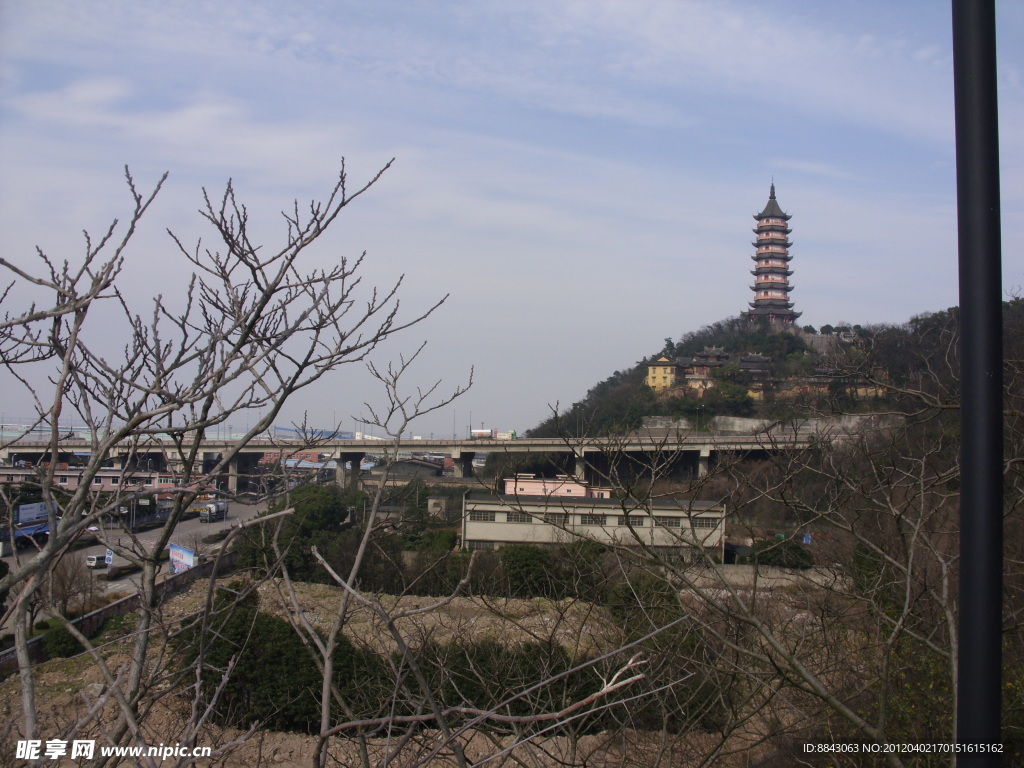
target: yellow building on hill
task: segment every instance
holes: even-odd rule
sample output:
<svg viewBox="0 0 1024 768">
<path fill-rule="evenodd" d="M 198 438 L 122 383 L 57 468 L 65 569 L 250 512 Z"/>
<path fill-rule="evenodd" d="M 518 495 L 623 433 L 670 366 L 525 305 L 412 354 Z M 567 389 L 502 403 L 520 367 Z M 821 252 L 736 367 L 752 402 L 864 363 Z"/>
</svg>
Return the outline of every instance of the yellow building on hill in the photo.
<svg viewBox="0 0 1024 768">
<path fill-rule="evenodd" d="M 657 393 L 675 386 L 678 379 L 681 384 L 685 375 L 685 368 L 675 361 L 669 360 L 666 356 L 662 356 L 656 360 L 649 363 L 646 384 Z"/>
</svg>

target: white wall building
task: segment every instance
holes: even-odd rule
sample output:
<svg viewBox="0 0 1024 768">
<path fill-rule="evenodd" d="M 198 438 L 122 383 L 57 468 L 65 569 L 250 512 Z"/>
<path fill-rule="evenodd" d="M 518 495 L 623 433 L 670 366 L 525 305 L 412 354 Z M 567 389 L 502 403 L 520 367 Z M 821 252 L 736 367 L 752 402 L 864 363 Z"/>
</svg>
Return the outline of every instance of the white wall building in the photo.
<svg viewBox="0 0 1024 768">
<path fill-rule="evenodd" d="M 660 500 L 640 505 L 612 497 L 611 489 L 595 489 L 566 478 L 546 479 L 519 476 L 505 481 L 506 494 L 467 493 L 463 502 L 462 544 L 471 549 L 495 549 L 507 544 L 524 543 L 541 545 L 566 543 L 583 538 L 603 543 L 630 546 L 642 545 L 667 548 L 696 547 L 721 551 L 724 541 L 724 506 L 715 502 L 675 500 Z"/>
</svg>

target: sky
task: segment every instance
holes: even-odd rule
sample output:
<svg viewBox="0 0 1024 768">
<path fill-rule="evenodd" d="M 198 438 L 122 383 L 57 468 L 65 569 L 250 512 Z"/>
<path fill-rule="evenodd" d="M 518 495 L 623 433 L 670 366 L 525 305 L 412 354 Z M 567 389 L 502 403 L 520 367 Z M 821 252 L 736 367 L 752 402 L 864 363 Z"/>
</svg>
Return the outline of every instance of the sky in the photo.
<svg viewBox="0 0 1024 768">
<path fill-rule="evenodd" d="M 328 194 L 344 157 L 351 184 L 370 177 L 393 157 L 396 162 L 371 191 L 353 204 L 306 262 L 314 270 L 366 251 L 365 282 L 383 287 L 403 275 L 402 307 L 413 314 L 450 295 L 435 315 L 378 350 L 378 363 L 410 353 L 427 341 L 410 383 L 454 388 L 474 372 L 470 392 L 413 427 L 423 437 L 464 436 L 471 427 L 524 430 L 583 397 L 595 383 L 661 350 L 665 340 L 740 313 L 751 299 L 752 215 L 762 210 L 774 181 L 779 203 L 791 216 L 792 299 L 804 325 L 895 323 L 958 303 L 951 25 L 948 4 L 931 0 L 778 0 L 568 0 L 306 1 L 4 0 L 0 5 L 0 251 L 10 260 L 29 265 L 37 246 L 56 259 L 80 259 L 83 230 L 98 232 L 131 210 L 122 171 L 127 164 L 140 187 L 151 187 L 165 170 L 169 179 L 130 247 L 124 285 L 133 297 L 179 296 L 189 274 L 165 230 L 189 242 L 210 236 L 198 215 L 203 187 L 217 193 L 230 178 L 269 248 L 282 238 L 281 210 Z M 1008 295 L 1020 295 L 1024 277 L 1024 5 L 1006 2 L 997 8 L 1004 285 Z M 380 395 L 364 368 L 349 365 L 290 403 L 283 419 L 352 429 Z M 29 416 L 31 402 L 6 379 L 4 417 Z"/>
</svg>

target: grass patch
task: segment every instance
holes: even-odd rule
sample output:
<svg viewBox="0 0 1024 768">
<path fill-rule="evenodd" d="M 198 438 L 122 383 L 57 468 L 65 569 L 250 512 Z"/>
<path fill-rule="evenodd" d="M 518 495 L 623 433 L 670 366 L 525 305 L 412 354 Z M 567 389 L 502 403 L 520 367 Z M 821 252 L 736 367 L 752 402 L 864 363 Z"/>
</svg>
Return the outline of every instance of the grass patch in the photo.
<svg viewBox="0 0 1024 768">
<path fill-rule="evenodd" d="M 122 639 L 133 633 L 137 625 L 138 619 L 138 615 L 133 612 L 119 616 L 113 616 L 106 619 L 101 626 L 96 636 L 94 643 L 96 645 L 104 644 Z"/>
</svg>

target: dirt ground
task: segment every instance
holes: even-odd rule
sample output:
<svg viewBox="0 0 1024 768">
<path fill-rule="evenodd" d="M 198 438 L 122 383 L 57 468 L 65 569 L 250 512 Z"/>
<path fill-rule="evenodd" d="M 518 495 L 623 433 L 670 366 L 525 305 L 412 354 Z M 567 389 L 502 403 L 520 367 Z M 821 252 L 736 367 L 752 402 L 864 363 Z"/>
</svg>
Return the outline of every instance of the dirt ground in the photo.
<svg viewBox="0 0 1024 768">
<path fill-rule="evenodd" d="M 621 638 L 604 610 L 580 601 L 454 599 L 436 610 L 421 612 L 438 601 L 420 597 L 380 597 L 381 604 L 390 611 L 421 611 L 399 621 L 398 627 L 413 646 L 426 636 L 439 643 L 466 637 L 488 637 L 509 644 L 553 638 L 575 657 L 613 647 Z M 712 746 L 713 736 L 695 733 L 666 740 L 655 734 L 631 731 L 582 735 L 577 737 L 540 735 L 517 745 L 514 737 L 499 738 L 471 730 L 457 738 L 470 760 L 489 766 L 547 766 L 584 765 L 593 768 L 646 768 L 653 765 L 686 766 Z M 86 655 L 48 662 L 37 668 L 36 689 L 41 715 L 40 734 L 47 739 L 63 733 L 65 738 L 102 738 L 102 729 L 112 726 L 117 708 L 108 699 L 95 722 L 75 736 L 73 728 L 99 700 L 109 697 L 109 690 L 97 664 Z M 248 734 L 207 725 L 198 744 L 214 749 L 214 758 L 197 760 L 192 765 L 237 768 L 260 766 L 312 766 L 314 739 L 305 735 L 264 731 Z M 390 765 L 399 768 L 422 764 L 443 767 L 456 765 L 448 749 L 427 757 L 442 738 L 438 732 L 425 729 L 403 747 L 401 759 L 388 763 L 386 757 L 397 744 L 398 737 L 370 739 L 364 744 L 370 765 Z M 173 743 L 168 734 L 178 734 L 188 716 L 191 698 L 186 691 L 162 690 L 159 682 L 154 689 L 159 693 L 142 726 L 148 744 Z M 295 602 L 311 625 L 325 631 L 337 613 L 341 595 L 337 587 L 301 584 L 295 588 Z M 25 763 L 12 760 L 21 712 L 19 679 L 15 676 L 0 683 L 0 711 L 7 735 L 0 744 L 0 768 Z M 383 628 L 381 619 L 365 606 L 357 606 L 344 629 L 352 641 L 385 653 L 394 649 L 393 641 Z M 170 628 L 204 608 L 209 583 L 202 579 L 164 605 L 161 620 Z M 271 582 L 260 587 L 260 608 L 287 618 L 296 606 L 284 596 L 280 583 Z M 335 738 L 329 742 L 330 766 L 363 766 L 357 740 Z M 114 676 L 127 667 L 125 640 L 104 646 L 101 651 Z M 713 763 L 720 766 L 748 765 L 751 753 L 742 758 L 724 758 Z M 46 765 L 76 765 L 85 763 L 55 760 Z M 155 765 L 175 765 L 173 758 Z M 159 664 L 154 651 L 153 666 Z"/>
<path fill-rule="evenodd" d="M 443 643 L 466 637 L 494 639 L 509 643 L 554 639 L 573 655 L 587 655 L 615 643 L 619 636 L 606 611 L 589 603 L 571 600 L 555 601 L 540 599 L 497 599 L 474 597 L 458 597 L 434 610 L 423 610 L 443 601 L 424 597 L 395 597 L 383 595 L 376 597 L 389 614 L 417 611 L 414 615 L 399 620 L 396 625 L 415 647 L 419 638 L 430 636 L 434 642 Z M 327 632 L 338 612 L 342 594 L 340 589 L 331 585 L 295 584 L 295 597 L 303 616 L 317 630 Z M 353 601 L 344 631 L 355 644 L 372 648 L 379 652 L 393 652 L 395 648 L 378 615 L 368 607 Z M 177 621 L 204 608 L 208 591 L 208 580 L 199 580 L 169 602 L 165 610 L 166 621 Z M 260 609 L 289 620 L 296 611 L 281 582 L 264 583 L 259 589 Z"/>
</svg>

